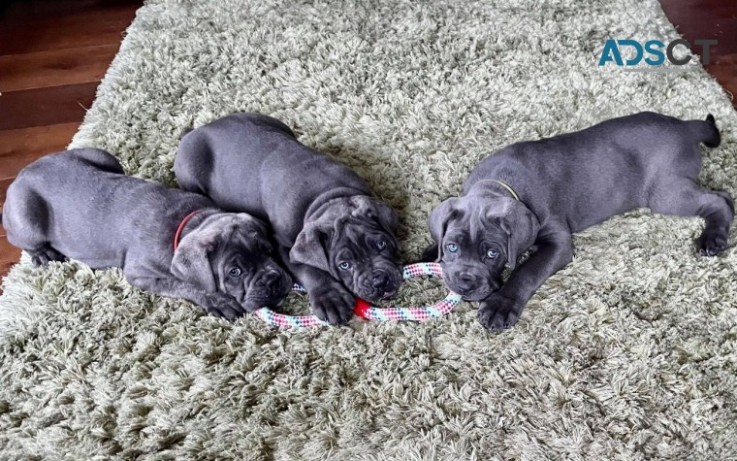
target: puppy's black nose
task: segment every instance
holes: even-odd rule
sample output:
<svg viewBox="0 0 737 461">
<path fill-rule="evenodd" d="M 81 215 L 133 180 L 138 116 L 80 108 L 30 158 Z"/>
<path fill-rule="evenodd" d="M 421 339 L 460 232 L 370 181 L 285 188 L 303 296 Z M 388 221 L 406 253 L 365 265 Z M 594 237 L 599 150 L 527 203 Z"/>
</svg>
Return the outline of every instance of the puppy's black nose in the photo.
<svg viewBox="0 0 737 461">
<path fill-rule="evenodd" d="M 379 291 L 384 291 L 387 286 L 389 282 L 389 276 L 385 273 L 375 273 L 373 277 L 372 284 L 373 288 L 377 289 Z"/>
<path fill-rule="evenodd" d="M 457 279 L 457 284 L 460 289 L 465 292 L 471 290 L 475 288 L 475 284 L 476 278 L 469 274 L 461 274 Z"/>
<path fill-rule="evenodd" d="M 259 280 L 260 284 L 268 288 L 273 288 L 280 281 L 281 277 L 279 273 L 275 271 L 270 271 L 263 275 L 260 281 Z"/>
</svg>

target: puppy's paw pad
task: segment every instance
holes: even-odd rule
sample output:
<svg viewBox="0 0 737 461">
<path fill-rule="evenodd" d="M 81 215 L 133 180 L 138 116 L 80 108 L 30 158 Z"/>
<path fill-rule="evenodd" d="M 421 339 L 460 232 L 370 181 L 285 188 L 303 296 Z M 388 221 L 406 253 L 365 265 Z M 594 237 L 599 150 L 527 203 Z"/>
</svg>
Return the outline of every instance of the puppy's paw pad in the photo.
<svg viewBox="0 0 737 461">
<path fill-rule="evenodd" d="M 49 263 L 50 260 L 48 258 L 45 254 L 41 253 L 36 253 L 31 255 L 31 259 L 32 263 L 36 266 L 43 266 Z"/>
<path fill-rule="evenodd" d="M 703 256 L 714 256 L 724 252 L 727 248 L 727 236 L 720 233 L 709 233 L 701 236 L 698 242 L 699 254 Z"/>
<path fill-rule="evenodd" d="M 479 312 L 479 321 L 486 329 L 493 331 L 499 331 L 511 328 L 517 323 L 519 317 L 516 313 L 510 312 L 491 311 L 491 309 L 487 309 Z"/>
<path fill-rule="evenodd" d="M 40 250 L 34 252 L 30 252 L 32 263 L 37 266 L 42 266 L 47 264 L 52 261 L 60 261 L 62 262 L 67 260 L 66 256 L 57 251 L 52 248 L 48 248 Z"/>
<path fill-rule="evenodd" d="M 333 287 L 333 290 L 321 290 L 310 295 L 310 301 L 314 314 L 320 319 L 334 325 L 344 324 L 348 322 L 352 316 L 355 303 L 355 298 L 349 293 L 341 288 Z"/>
<path fill-rule="evenodd" d="M 232 321 L 243 315 L 245 313 L 244 309 L 236 299 L 229 295 L 221 293 L 208 294 L 204 307 L 208 313 L 217 317 L 227 318 L 225 319 Z"/>
<path fill-rule="evenodd" d="M 478 320 L 484 327 L 492 331 L 499 331 L 511 328 L 518 322 L 520 315 L 520 311 L 515 308 L 514 302 L 501 296 L 493 296 L 481 303 L 478 313 Z"/>
</svg>

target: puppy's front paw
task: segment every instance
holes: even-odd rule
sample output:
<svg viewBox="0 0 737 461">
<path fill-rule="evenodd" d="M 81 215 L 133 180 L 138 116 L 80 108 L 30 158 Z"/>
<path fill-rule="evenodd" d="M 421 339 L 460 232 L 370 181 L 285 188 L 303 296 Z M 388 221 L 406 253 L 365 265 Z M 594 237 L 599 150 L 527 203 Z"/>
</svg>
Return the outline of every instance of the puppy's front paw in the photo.
<svg viewBox="0 0 737 461">
<path fill-rule="evenodd" d="M 312 290 L 309 294 L 310 303 L 314 314 L 320 319 L 334 325 L 344 324 L 352 317 L 355 304 L 355 297 L 350 293 L 341 285 L 337 283 L 329 283 L 316 289 Z"/>
<path fill-rule="evenodd" d="M 225 318 L 232 321 L 246 313 L 245 309 L 234 297 L 224 293 L 217 292 L 215 293 L 208 293 L 205 297 L 202 307 L 204 307 L 208 313 L 217 317 Z"/>
<path fill-rule="evenodd" d="M 711 231 L 707 229 L 699 238 L 698 241 L 699 254 L 703 256 L 714 256 L 719 254 L 727 249 L 728 234 L 717 230 Z"/>
<path fill-rule="evenodd" d="M 481 302 L 479 307 L 478 316 L 479 322 L 486 328 L 493 331 L 497 331 L 510 328 L 516 324 L 523 309 L 518 306 L 515 300 L 506 297 L 496 292 Z"/>
</svg>

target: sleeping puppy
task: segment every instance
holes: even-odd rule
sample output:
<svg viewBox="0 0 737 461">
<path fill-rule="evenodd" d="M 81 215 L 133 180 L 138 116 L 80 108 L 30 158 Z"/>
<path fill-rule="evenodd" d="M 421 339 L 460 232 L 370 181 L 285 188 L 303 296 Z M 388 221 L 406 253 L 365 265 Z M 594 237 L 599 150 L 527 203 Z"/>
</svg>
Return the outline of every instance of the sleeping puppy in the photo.
<svg viewBox="0 0 737 461">
<path fill-rule="evenodd" d="M 729 231 L 734 215 L 733 201 L 727 193 L 705 190 L 696 184 L 701 167 L 700 142 L 714 148 L 720 144 L 720 134 L 711 115 L 704 121 L 685 121 L 649 112 L 610 120 L 579 132 L 536 141 L 513 144 L 483 160 L 464 182 L 462 197 L 448 199 L 435 208 L 429 219 L 430 232 L 436 244 L 425 254 L 425 259 L 435 256 L 442 262 L 448 287 L 471 301 L 480 301 L 478 318 L 485 327 L 494 330 L 508 328 L 516 323 L 526 303 L 545 280 L 573 259 L 572 235 L 617 214 L 642 207 L 649 207 L 653 212 L 683 216 L 699 216 L 705 219 L 705 228 L 697 242 L 700 254 L 711 256 L 726 250 Z M 514 269 L 520 256 L 529 249 L 535 250 L 531 257 L 514 270 L 506 283 L 502 285 L 501 276 L 506 264 Z"/>
<path fill-rule="evenodd" d="M 76 149 L 46 156 L 23 169 L 8 189 L 2 220 L 9 242 L 27 251 L 36 265 L 73 258 L 96 268 L 120 267 L 128 281 L 134 286 L 163 296 L 186 299 L 200 305 L 212 314 L 232 319 L 263 306 L 272 306 L 282 301 L 291 289 L 291 279 L 270 255 L 273 246 L 266 237 L 266 224 L 245 213 L 224 213 L 207 198 L 125 175 L 118 161 L 108 153 L 95 149 Z"/>
<path fill-rule="evenodd" d="M 174 169 L 180 187 L 209 196 L 221 207 L 232 210 L 242 210 L 269 221 L 273 229 L 284 261 L 297 280 L 306 288 L 313 312 L 321 319 L 334 324 L 346 323 L 352 315 L 356 296 L 373 301 L 393 296 L 399 288 L 402 278 L 398 257 L 398 245 L 393 234 L 398 224 L 395 212 L 387 205 L 376 199 L 365 182 L 350 169 L 309 148 L 297 141 L 294 134 L 286 125 L 271 117 L 253 113 L 243 113 L 225 117 L 190 132 L 183 137 L 177 153 Z"/>
</svg>

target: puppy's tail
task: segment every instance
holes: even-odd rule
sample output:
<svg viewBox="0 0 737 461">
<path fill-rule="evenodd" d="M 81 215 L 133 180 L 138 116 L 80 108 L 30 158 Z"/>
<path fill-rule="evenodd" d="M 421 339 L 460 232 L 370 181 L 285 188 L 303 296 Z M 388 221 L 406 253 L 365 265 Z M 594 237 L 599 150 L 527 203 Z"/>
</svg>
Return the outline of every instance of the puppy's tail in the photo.
<svg viewBox="0 0 737 461">
<path fill-rule="evenodd" d="M 716 124 L 714 116 L 709 113 L 704 121 L 698 121 L 694 120 L 689 122 L 695 135 L 698 137 L 699 141 L 704 143 L 707 146 L 712 148 L 720 146 L 721 140 L 721 136 Z"/>
</svg>

